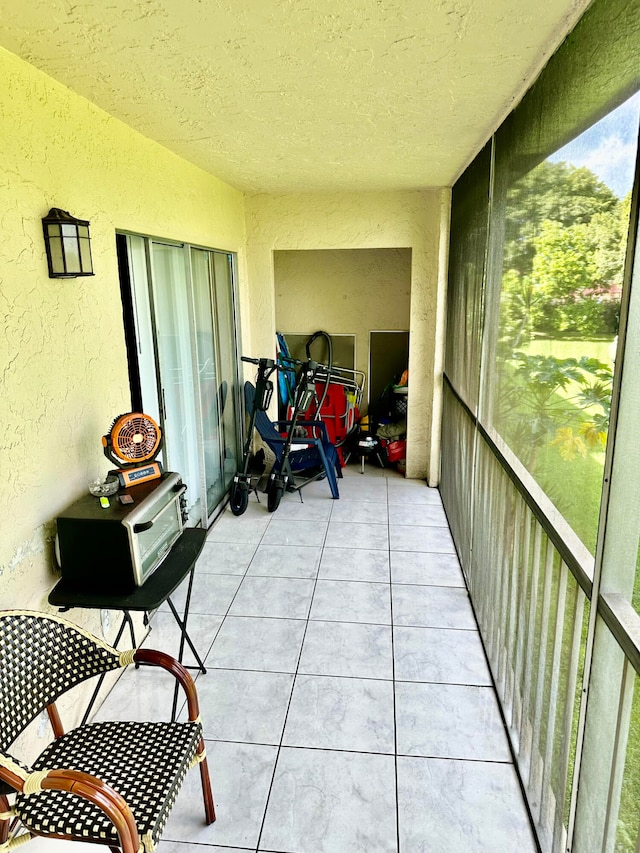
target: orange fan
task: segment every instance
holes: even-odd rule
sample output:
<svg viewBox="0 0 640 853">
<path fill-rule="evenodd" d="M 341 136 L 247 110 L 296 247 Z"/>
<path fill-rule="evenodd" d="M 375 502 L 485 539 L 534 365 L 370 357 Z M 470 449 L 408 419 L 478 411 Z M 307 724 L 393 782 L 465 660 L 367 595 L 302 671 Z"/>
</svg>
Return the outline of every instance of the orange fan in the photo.
<svg viewBox="0 0 640 853">
<path fill-rule="evenodd" d="M 121 485 L 130 486 L 159 477 L 162 472 L 160 463 L 153 461 L 160 448 L 161 442 L 161 431 L 155 420 L 146 414 L 133 412 L 119 415 L 112 425 L 109 434 L 101 437 L 105 456 L 120 469 L 117 473 Z"/>
</svg>

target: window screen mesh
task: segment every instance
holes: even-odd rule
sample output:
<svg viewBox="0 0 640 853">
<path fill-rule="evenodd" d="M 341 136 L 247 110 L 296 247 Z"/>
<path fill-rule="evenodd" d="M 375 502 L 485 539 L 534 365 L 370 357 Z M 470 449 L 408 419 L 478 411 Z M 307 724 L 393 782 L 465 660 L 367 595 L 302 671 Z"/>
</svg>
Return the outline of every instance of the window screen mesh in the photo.
<svg viewBox="0 0 640 853">
<path fill-rule="evenodd" d="M 452 194 L 451 242 L 449 266 L 449 278 L 450 282 L 447 321 L 445 367 L 448 378 L 458 393 L 473 411 L 477 409 L 479 380 L 483 301 L 483 291 L 488 230 L 489 194 L 491 147 L 487 145 L 456 184 Z"/>
</svg>

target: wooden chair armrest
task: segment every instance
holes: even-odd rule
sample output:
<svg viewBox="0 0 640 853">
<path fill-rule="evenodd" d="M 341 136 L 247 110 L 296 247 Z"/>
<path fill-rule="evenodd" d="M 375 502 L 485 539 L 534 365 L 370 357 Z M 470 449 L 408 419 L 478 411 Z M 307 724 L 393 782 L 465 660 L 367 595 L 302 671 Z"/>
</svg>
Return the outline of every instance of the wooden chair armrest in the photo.
<svg viewBox="0 0 640 853">
<path fill-rule="evenodd" d="M 23 784 L 23 777 L 14 772 L 10 769 L 0 764 L 0 780 L 1 780 L 11 787 L 12 791 L 8 793 L 13 793 L 13 791 L 21 791 Z"/>
<path fill-rule="evenodd" d="M 117 831 L 121 841 L 123 853 L 137 853 L 140 849 L 140 841 L 136 824 L 130 808 L 120 794 L 100 779 L 84 772 L 68 769 L 52 769 L 42 781 L 41 786 L 43 790 L 58 790 L 70 792 L 91 802 L 97 807 L 110 819 Z"/>
<path fill-rule="evenodd" d="M 105 814 L 113 824 L 120 837 L 123 853 L 138 853 L 140 846 L 138 831 L 131 810 L 121 795 L 100 779 L 84 772 L 70 769 L 54 768 L 48 770 L 42 778 L 37 779 L 38 788 L 34 788 L 32 794 L 40 790 L 56 790 L 70 792 L 91 802 Z M 21 775 L 6 767 L 0 766 L 0 777 L 18 792 L 23 792 L 30 778 L 37 777 L 37 773 L 22 771 Z"/>
<path fill-rule="evenodd" d="M 178 661 L 170 655 L 164 652 L 152 649 L 140 648 L 134 653 L 134 662 L 147 665 L 160 667 L 172 673 L 183 689 L 187 697 L 188 713 L 188 719 L 192 722 L 199 720 L 199 704 L 195 682 L 186 668 Z"/>
</svg>

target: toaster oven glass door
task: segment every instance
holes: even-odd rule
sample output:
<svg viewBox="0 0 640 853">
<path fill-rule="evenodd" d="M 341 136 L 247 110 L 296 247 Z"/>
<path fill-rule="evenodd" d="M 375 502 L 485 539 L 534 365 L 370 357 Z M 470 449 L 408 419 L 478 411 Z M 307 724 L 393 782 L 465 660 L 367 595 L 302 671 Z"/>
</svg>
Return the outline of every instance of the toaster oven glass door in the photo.
<svg viewBox="0 0 640 853">
<path fill-rule="evenodd" d="M 137 519 L 137 524 L 144 524 L 149 521 L 154 521 L 148 529 L 133 534 L 134 563 L 135 581 L 140 586 L 158 566 L 182 533 L 182 524 L 180 504 L 178 498 L 173 498 L 163 507 L 155 501 L 143 517 Z"/>
</svg>

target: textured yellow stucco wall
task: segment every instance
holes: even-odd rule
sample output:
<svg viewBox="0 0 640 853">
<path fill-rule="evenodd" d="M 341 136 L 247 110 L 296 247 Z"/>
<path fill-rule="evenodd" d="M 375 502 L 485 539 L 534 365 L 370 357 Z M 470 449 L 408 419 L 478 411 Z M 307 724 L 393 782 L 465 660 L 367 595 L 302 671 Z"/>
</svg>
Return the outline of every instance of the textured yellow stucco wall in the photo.
<svg viewBox="0 0 640 853">
<path fill-rule="evenodd" d="M 239 252 L 240 276 L 244 282 L 244 202 L 241 194 L 137 133 L 9 53 L 0 49 L 0 109 L 1 123 L 0 170 L 0 310 L 3 328 L 0 344 L 0 606 L 46 607 L 47 594 L 55 581 L 51 558 L 51 539 L 55 515 L 85 492 L 88 480 L 110 466 L 102 454 L 101 439 L 115 416 L 131 407 L 115 246 L 115 229 L 129 230 Z M 90 221 L 95 277 L 64 280 L 48 279 L 41 220 L 51 207 L 59 207 Z M 99 630 L 96 613 L 77 617 Z"/>
<path fill-rule="evenodd" d="M 444 318 L 444 282 L 443 265 L 447 260 L 441 245 L 447 238 L 450 191 L 445 188 L 412 192 L 343 194 L 249 195 L 246 201 L 247 229 L 247 274 L 252 283 L 250 315 L 252 356 L 273 353 L 275 329 L 274 251 L 373 248 L 410 248 L 412 253 L 411 273 L 409 373 L 411 377 L 408 404 L 407 477 L 427 479 L 430 484 L 437 485 L 438 400 L 441 378 L 441 343 Z"/>
<path fill-rule="evenodd" d="M 89 479 L 109 467 L 102 454 L 100 440 L 117 414 L 129 408 L 130 400 L 115 246 L 115 230 L 125 230 L 237 252 L 244 353 L 256 355 L 274 352 L 275 327 L 273 250 L 309 249 L 408 248 L 412 252 L 410 314 L 411 330 L 408 477 L 433 475 L 434 394 L 437 383 L 438 345 L 436 340 L 442 321 L 441 221 L 448 201 L 447 191 L 395 193 L 247 197 L 137 133 L 8 52 L 0 49 L 0 132 L 0 314 L 4 331 L 0 339 L 0 512 L 0 607 L 47 608 L 47 595 L 57 579 L 52 566 L 52 538 L 56 514 L 84 493 Z M 90 221 L 95 277 L 64 280 L 48 279 L 41 220 L 51 207 L 59 207 Z M 99 634 L 102 630 L 98 612 L 72 612 L 73 618 Z M 71 725 L 80 705 L 69 708 Z"/>
<path fill-rule="evenodd" d="M 391 249 L 371 249 L 287 251 L 275 251 L 274 257 L 275 301 L 276 324 L 279 332 L 310 335 L 320 329 L 332 334 L 353 334 L 356 338 L 356 369 L 367 374 L 369 367 L 369 331 L 374 330 L 408 330 L 410 314 L 411 276 L 411 250 L 395 248 Z M 364 396 L 364 410 L 368 397 L 368 386 Z"/>
</svg>

